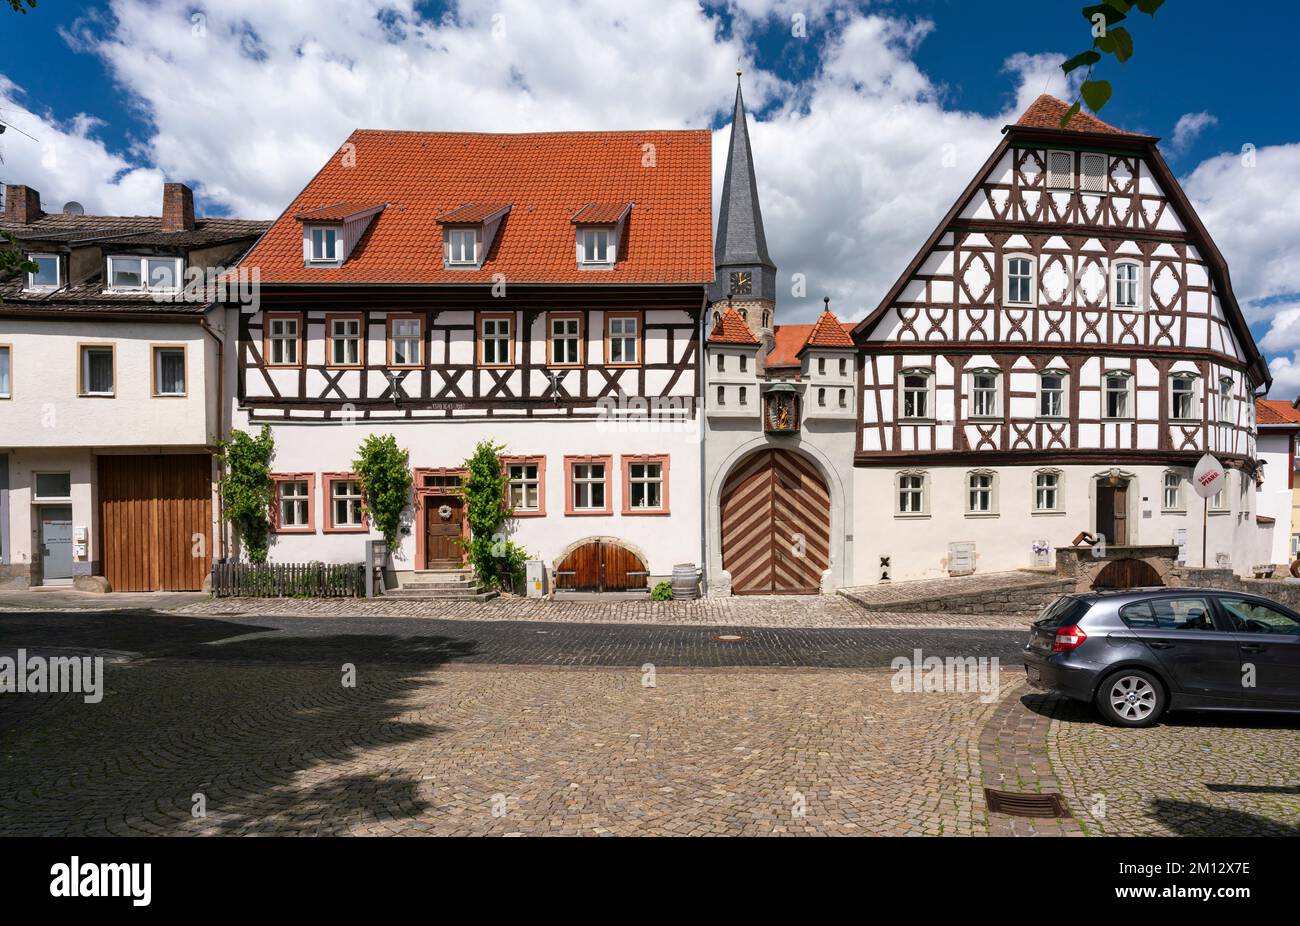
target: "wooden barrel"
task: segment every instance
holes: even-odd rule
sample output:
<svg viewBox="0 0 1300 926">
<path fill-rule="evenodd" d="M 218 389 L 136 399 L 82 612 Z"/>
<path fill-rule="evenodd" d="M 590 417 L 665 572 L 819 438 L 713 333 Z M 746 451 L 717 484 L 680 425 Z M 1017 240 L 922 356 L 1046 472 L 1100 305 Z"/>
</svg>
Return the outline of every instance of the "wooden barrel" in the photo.
<svg viewBox="0 0 1300 926">
<path fill-rule="evenodd" d="M 691 600 L 699 597 L 699 571 L 694 564 L 676 564 L 673 570 L 671 582 L 674 600 Z"/>
</svg>

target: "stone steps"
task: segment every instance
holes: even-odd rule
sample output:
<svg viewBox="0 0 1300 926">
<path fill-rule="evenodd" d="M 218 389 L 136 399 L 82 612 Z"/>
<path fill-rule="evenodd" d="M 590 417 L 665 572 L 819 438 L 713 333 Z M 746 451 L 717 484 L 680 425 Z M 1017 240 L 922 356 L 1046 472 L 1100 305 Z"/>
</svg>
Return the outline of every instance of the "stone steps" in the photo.
<svg viewBox="0 0 1300 926">
<path fill-rule="evenodd" d="M 403 582 L 399 588 L 385 593 L 384 597 L 401 600 L 419 600 L 442 601 L 454 600 L 482 602 L 497 597 L 498 591 L 485 589 L 480 585 L 472 567 L 442 570 L 416 570 L 413 579 Z"/>
</svg>

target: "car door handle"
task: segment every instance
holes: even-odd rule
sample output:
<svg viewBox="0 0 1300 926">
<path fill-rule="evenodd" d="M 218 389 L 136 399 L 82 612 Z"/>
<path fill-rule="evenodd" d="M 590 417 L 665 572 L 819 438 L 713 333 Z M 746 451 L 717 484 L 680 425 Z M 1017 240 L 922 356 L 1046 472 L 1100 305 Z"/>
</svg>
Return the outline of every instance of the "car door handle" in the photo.
<svg viewBox="0 0 1300 926">
<path fill-rule="evenodd" d="M 1171 642 L 1157 641 L 1149 641 L 1149 645 L 1154 649 L 1159 649 L 1161 650 L 1174 648 L 1175 644 Z"/>
<path fill-rule="evenodd" d="M 1256 654 L 1263 653 L 1265 649 L 1264 645 L 1254 644 L 1240 644 L 1240 648 L 1241 652 L 1249 654 Z"/>
</svg>

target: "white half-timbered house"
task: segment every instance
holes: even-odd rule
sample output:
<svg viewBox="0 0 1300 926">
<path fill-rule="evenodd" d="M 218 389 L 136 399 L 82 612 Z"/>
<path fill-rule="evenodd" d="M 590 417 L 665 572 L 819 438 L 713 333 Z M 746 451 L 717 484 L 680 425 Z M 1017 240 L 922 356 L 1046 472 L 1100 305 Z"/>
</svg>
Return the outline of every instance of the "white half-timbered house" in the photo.
<svg viewBox="0 0 1300 926">
<path fill-rule="evenodd" d="M 856 580 L 900 579 L 1051 564 L 1051 548 L 1069 544 L 1083 530 L 1115 545 L 1179 544 L 1189 564 L 1202 564 L 1202 523 L 1207 524 L 1205 559 L 1243 572 L 1269 559 L 1256 519 L 1254 394 L 1266 388 L 1270 377 L 1232 292 L 1227 265 L 1155 146 L 1156 138 L 1123 132 L 1085 114 L 1075 115 L 1067 131 L 1058 126 L 1066 104 L 1043 95 L 1006 135 L 895 284 L 853 333 L 861 353 L 858 443 L 855 456 L 855 496 L 888 504 L 860 504 L 855 514 Z M 1203 509 L 1188 480 L 1197 461 L 1208 450 L 1230 469 L 1226 489 Z"/>
<path fill-rule="evenodd" d="M 467 536 L 461 492 L 462 464 L 483 439 L 502 445 L 511 503 L 510 538 L 547 563 L 559 588 L 604 591 L 644 587 L 682 563 L 700 562 L 700 332 L 707 285 L 712 281 L 710 139 L 707 131 L 598 132 L 503 134 L 356 131 L 309 183 L 243 263 L 263 280 L 258 311 L 229 310 L 239 346 L 228 355 L 233 426 L 252 432 L 269 423 L 275 438 L 272 562 L 359 561 L 370 537 L 352 462 L 367 434 L 391 434 L 409 452 L 414 486 L 409 522 L 394 557 L 398 575 L 460 567 L 464 554 L 455 539 Z"/>
</svg>

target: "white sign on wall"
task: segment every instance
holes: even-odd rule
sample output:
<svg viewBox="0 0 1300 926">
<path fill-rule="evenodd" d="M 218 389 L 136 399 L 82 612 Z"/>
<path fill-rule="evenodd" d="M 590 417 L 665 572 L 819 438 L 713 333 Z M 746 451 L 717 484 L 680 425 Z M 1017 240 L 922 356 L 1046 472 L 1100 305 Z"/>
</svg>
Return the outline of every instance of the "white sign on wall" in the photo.
<svg viewBox="0 0 1300 926">
<path fill-rule="evenodd" d="M 1198 462 L 1193 472 L 1192 479 L 1193 488 L 1200 497 L 1206 499 L 1211 498 L 1223 489 L 1226 476 L 1224 468 L 1212 454 L 1206 452 Z"/>
</svg>

